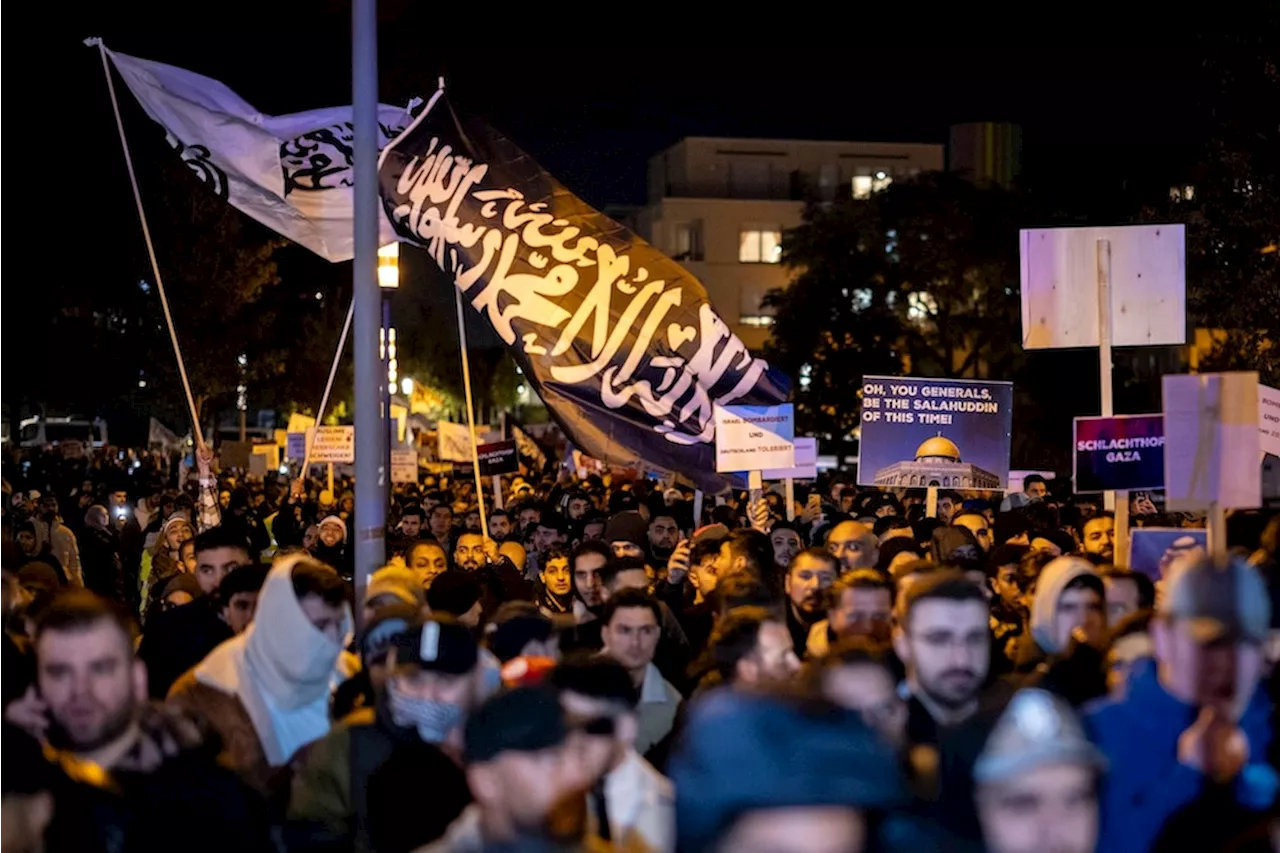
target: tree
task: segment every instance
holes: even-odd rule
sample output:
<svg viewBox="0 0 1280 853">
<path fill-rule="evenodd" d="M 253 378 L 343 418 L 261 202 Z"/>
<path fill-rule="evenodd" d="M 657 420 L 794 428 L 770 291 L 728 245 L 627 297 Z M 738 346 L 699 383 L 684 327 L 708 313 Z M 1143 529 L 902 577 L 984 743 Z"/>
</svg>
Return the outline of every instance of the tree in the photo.
<svg viewBox="0 0 1280 853">
<path fill-rule="evenodd" d="M 782 261 L 798 272 L 790 288 L 770 292 L 764 303 L 777 311 L 768 357 L 796 379 L 798 426 L 827 440 L 846 440 L 858 424 L 859 411 L 853 391 L 863 375 L 912 373 L 931 376 L 1008 378 L 1020 353 L 1017 246 L 1019 200 L 1011 191 L 980 187 L 952 173 L 929 173 L 896 182 L 868 199 L 843 198 L 830 202 L 811 202 L 806 208 L 802 225 L 784 235 Z"/>
<path fill-rule="evenodd" d="M 1200 368 L 1208 370 L 1257 370 L 1266 384 L 1280 385 L 1280 219 L 1280 63 L 1273 34 L 1280 25 L 1280 12 L 1272 6 L 1248 33 L 1229 35 L 1215 32 L 1203 35 L 1206 108 L 1213 133 L 1186 187 L 1171 192 L 1169 198 L 1143 212 L 1148 221 L 1186 221 L 1187 227 L 1188 312 L 1194 326 L 1222 331 Z"/>
</svg>

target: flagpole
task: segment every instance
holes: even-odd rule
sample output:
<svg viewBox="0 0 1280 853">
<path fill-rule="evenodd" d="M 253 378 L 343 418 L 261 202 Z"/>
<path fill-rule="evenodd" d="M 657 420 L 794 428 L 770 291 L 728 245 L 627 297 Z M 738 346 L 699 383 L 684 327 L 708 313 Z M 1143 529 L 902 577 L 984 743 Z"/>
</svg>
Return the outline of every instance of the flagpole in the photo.
<svg viewBox="0 0 1280 853">
<path fill-rule="evenodd" d="M 355 529 L 351 533 L 354 545 L 357 631 L 362 629 L 362 605 L 369 576 L 383 564 L 386 514 L 388 501 L 387 434 L 381 420 L 379 390 L 386 372 L 378 355 L 378 335 L 380 320 L 380 293 L 377 280 L 379 222 L 378 141 L 377 0 L 354 0 L 352 8 L 352 55 L 354 151 L 353 187 L 354 213 L 353 312 L 355 456 Z"/>
<path fill-rule="evenodd" d="M 322 425 L 338 367 L 340 363 L 349 331 L 352 323 L 355 302 L 353 294 L 353 299 L 349 307 L 340 335 L 337 347 L 316 417 L 316 427 Z M 311 441 L 304 442 L 305 449 L 301 476 L 305 482 L 308 476 L 312 445 Z"/>
<path fill-rule="evenodd" d="M 180 377 L 191 414 L 193 432 L 199 447 L 204 445 L 198 410 L 195 404 L 169 305 L 166 292 L 160 272 L 147 219 L 143 205 L 130 151 L 124 129 L 105 46 L 99 38 L 84 39 L 85 45 L 98 47 L 128 174 L 149 258 L 169 333 L 176 358 Z"/>
<path fill-rule="evenodd" d="M 484 492 L 481 478 L 475 430 L 472 390 L 461 290 L 454 286 L 457 320 L 463 373 L 467 423 L 470 440 L 474 479 L 483 537 L 488 540 L 487 516 L 484 504 Z"/>
</svg>

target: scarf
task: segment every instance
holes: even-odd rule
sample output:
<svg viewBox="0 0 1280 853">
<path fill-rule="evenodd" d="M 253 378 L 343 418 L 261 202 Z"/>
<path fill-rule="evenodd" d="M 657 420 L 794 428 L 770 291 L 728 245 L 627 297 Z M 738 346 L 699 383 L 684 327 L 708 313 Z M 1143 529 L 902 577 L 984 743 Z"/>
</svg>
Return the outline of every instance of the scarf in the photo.
<svg viewBox="0 0 1280 853">
<path fill-rule="evenodd" d="M 389 712 L 393 723 L 397 726 L 416 730 L 420 738 L 426 743 L 439 744 L 443 742 L 451 730 L 461 723 L 463 718 L 462 708 L 455 704 L 416 697 L 399 690 L 396 678 L 388 679 L 386 687 Z"/>
<path fill-rule="evenodd" d="M 198 681 L 239 697 L 256 731 L 270 766 L 285 765 L 300 748 L 324 735 L 329 729 L 329 695 L 333 683 L 340 675 L 338 667 L 343 646 L 316 629 L 303 613 L 292 587 L 291 570 L 302 556 L 280 558 L 269 573 L 260 594 L 254 621 L 244 633 L 219 645 L 197 668 L 195 674 Z M 349 642 L 351 615 L 347 612 L 343 629 Z"/>
</svg>

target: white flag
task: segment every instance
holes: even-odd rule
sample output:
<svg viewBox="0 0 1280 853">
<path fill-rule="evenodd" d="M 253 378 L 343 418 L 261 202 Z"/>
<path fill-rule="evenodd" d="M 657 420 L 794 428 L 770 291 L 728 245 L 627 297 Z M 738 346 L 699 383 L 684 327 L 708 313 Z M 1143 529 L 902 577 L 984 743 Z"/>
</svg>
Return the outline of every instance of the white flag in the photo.
<svg viewBox="0 0 1280 853">
<path fill-rule="evenodd" d="M 180 445 L 180 440 L 175 433 L 152 416 L 149 423 L 148 446 L 160 445 L 165 451 Z"/>
<path fill-rule="evenodd" d="M 441 420 L 437 422 L 438 446 L 438 456 L 441 461 L 472 462 L 472 447 L 475 439 L 466 424 L 454 423 Z"/>
<path fill-rule="evenodd" d="M 342 106 L 278 116 L 262 114 L 221 82 L 180 68 L 107 50 L 120 75 L 147 114 L 165 129 L 168 140 L 189 167 L 223 199 L 253 219 L 332 262 L 348 260 L 353 256 L 353 204 L 351 191 L 353 158 L 352 106 Z M 379 104 L 380 148 L 404 129 L 416 102 L 405 108 Z M 391 243 L 397 238 L 389 222 L 382 221 L 380 243 Z"/>
</svg>

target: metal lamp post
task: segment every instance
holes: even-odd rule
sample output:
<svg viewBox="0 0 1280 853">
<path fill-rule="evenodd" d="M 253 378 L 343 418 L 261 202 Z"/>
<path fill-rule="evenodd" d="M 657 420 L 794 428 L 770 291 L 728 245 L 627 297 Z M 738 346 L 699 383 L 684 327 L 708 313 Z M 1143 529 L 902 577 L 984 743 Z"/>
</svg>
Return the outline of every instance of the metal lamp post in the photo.
<svg viewBox="0 0 1280 853">
<path fill-rule="evenodd" d="M 394 446 L 394 429 L 391 411 L 391 399 L 397 384 L 396 330 L 391 326 L 390 307 L 390 296 L 399 286 L 398 256 L 399 243 L 392 243 L 378 248 L 378 283 L 381 295 L 382 321 L 380 336 L 380 354 L 386 367 L 386 372 L 383 378 L 382 410 L 386 425 L 387 446 L 386 471 L 389 480 L 391 451 Z"/>
</svg>

